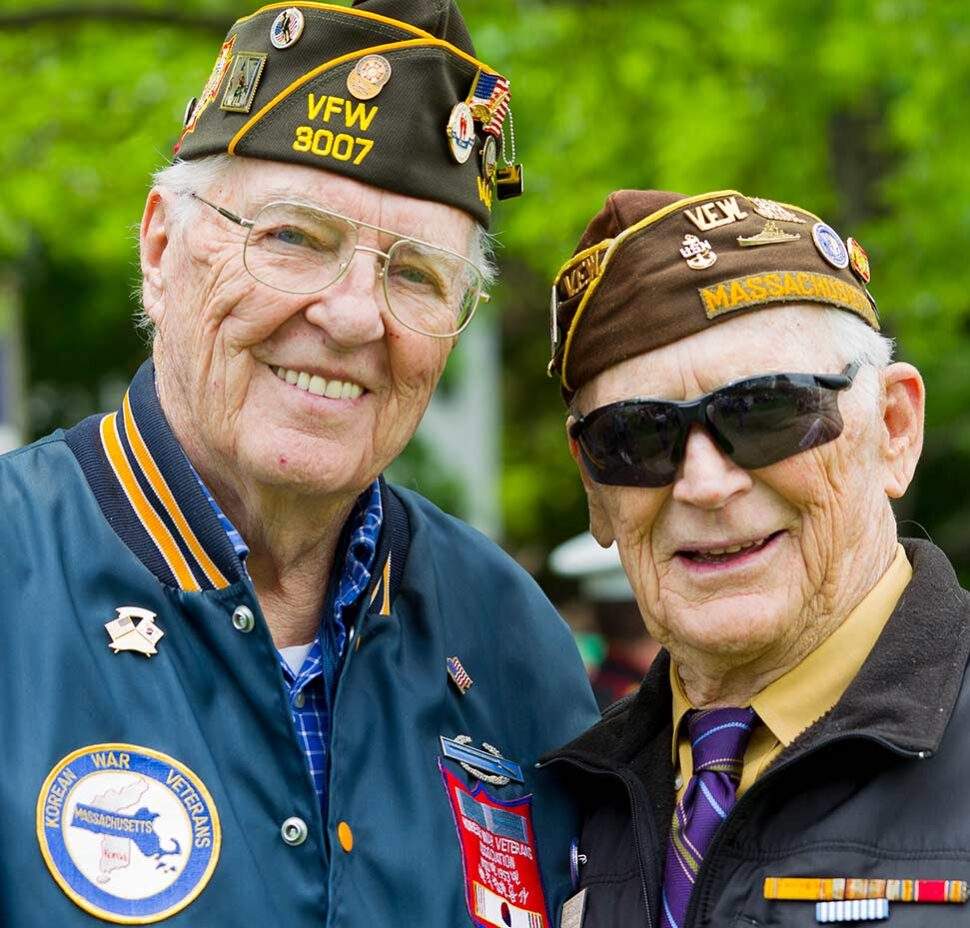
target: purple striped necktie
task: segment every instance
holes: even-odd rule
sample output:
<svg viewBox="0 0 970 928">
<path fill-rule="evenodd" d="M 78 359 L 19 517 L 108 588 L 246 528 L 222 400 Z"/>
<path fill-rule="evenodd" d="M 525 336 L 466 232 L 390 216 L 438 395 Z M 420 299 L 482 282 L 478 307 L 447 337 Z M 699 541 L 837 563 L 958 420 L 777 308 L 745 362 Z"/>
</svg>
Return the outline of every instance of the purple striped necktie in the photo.
<svg viewBox="0 0 970 928">
<path fill-rule="evenodd" d="M 720 823 L 725 819 L 736 800 L 736 791 L 741 775 L 743 757 L 756 717 L 754 709 L 720 708 L 711 710 L 690 712 L 686 717 L 693 758 L 693 775 L 675 809 L 665 861 L 661 928 L 682 928 L 696 877 L 702 860 Z"/>
</svg>

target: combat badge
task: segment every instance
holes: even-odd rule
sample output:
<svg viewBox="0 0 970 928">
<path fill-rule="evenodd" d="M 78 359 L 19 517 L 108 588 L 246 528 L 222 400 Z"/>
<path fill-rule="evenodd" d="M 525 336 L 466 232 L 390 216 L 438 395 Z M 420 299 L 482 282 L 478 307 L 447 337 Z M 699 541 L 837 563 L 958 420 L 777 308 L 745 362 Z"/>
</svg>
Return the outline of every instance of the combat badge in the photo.
<svg viewBox="0 0 970 928">
<path fill-rule="evenodd" d="M 108 743 L 87 746 L 70 753 L 53 768 L 41 788 L 36 809 L 36 827 L 41 853 L 53 878 L 69 898 L 83 910 L 103 920 L 121 924 L 146 924 L 164 920 L 185 908 L 204 890 L 218 862 L 222 834 L 216 807 L 204 784 L 191 770 L 165 754 L 137 745 Z"/>
<path fill-rule="evenodd" d="M 689 267 L 696 270 L 702 270 L 710 267 L 717 261 L 717 255 L 711 248 L 709 241 L 700 239 L 692 234 L 686 234 L 679 252 Z"/>
<path fill-rule="evenodd" d="M 849 254 L 843 242 L 834 229 L 822 222 L 817 222 L 812 229 L 813 240 L 819 252 L 828 263 L 838 269 L 845 269 L 849 263 Z"/>
<path fill-rule="evenodd" d="M 368 100 L 377 96 L 388 82 L 391 76 L 391 64 L 384 56 L 374 54 L 365 56 L 358 61 L 348 75 L 346 83 L 349 92 L 356 98 L 362 100 Z"/>
<path fill-rule="evenodd" d="M 537 846 L 532 821 L 532 795 L 506 802 L 493 798 L 482 785 L 478 783 L 471 791 L 438 760 L 458 834 L 465 882 L 467 907 L 473 923 L 480 928 L 546 928 L 549 924 L 539 867 Z"/>
<path fill-rule="evenodd" d="M 284 10 L 276 17 L 271 27 L 270 39 L 274 47 L 282 50 L 290 47 L 296 43 L 302 34 L 305 24 L 304 15 L 300 9 L 293 7 Z"/>
<path fill-rule="evenodd" d="M 149 610 L 134 606 L 116 607 L 117 618 L 104 624 L 111 639 L 109 646 L 115 654 L 124 651 L 134 651 L 149 657 L 157 653 L 156 643 L 164 636 L 164 632 L 154 624 L 156 615 Z"/>
<path fill-rule="evenodd" d="M 223 111 L 246 113 L 250 112 L 259 82 L 266 64 L 267 54 L 247 52 L 240 52 L 235 59 L 220 106 Z"/>
<path fill-rule="evenodd" d="M 474 121 L 471 110 L 466 102 L 461 101 L 452 108 L 446 127 L 446 131 L 452 156 L 460 165 L 467 162 L 473 150 L 475 139 Z"/>
<path fill-rule="evenodd" d="M 471 738 L 466 735 L 458 735 L 453 740 L 440 736 L 442 753 L 446 758 L 457 761 L 466 772 L 478 779 L 496 786 L 504 786 L 513 781 L 520 783 L 524 782 L 520 765 L 503 757 L 500 751 L 493 746 L 483 742 L 483 750 L 474 747 Z"/>
<path fill-rule="evenodd" d="M 846 241 L 846 245 L 849 257 L 849 264 L 855 276 L 861 280 L 865 285 L 869 284 L 871 277 L 871 273 L 869 259 L 867 253 L 857 241 L 850 236 Z"/>
</svg>

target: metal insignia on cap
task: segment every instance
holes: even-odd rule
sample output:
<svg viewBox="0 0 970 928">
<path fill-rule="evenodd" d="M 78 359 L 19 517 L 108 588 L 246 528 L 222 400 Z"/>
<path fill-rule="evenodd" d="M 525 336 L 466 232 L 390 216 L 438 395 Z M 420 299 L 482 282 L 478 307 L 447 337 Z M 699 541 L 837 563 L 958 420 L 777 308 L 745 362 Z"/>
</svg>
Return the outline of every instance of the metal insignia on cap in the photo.
<svg viewBox="0 0 970 928">
<path fill-rule="evenodd" d="M 183 126 L 188 126 L 198 102 L 198 98 L 193 96 L 187 102 L 184 113 L 183 120 Z"/>
<path fill-rule="evenodd" d="M 742 247 L 748 247 L 774 244 L 787 243 L 799 240 L 801 237 L 799 233 L 789 233 L 784 230 L 773 220 L 767 220 L 762 230 L 755 235 L 746 237 L 741 235 L 737 237 L 738 244 Z"/>
<path fill-rule="evenodd" d="M 346 83 L 349 92 L 356 98 L 362 100 L 367 100 L 377 96 L 390 79 L 392 69 L 389 61 L 381 55 L 372 54 L 365 56 L 358 61 L 348 75 Z"/>
<path fill-rule="evenodd" d="M 717 255 L 711 248 L 709 241 L 700 239 L 692 234 L 686 234 L 679 252 L 690 268 L 697 270 L 703 270 L 713 265 L 717 259 Z"/>
<path fill-rule="evenodd" d="M 482 176 L 485 182 L 489 185 L 493 184 L 496 176 L 498 155 L 497 150 L 497 144 L 494 136 L 488 135 L 480 152 L 482 165 Z"/>
<path fill-rule="evenodd" d="M 780 204 L 772 200 L 755 197 L 750 198 L 755 212 L 764 218 L 778 221 L 782 221 L 802 224 L 806 224 L 807 221 Z"/>
<path fill-rule="evenodd" d="M 305 24 L 304 15 L 300 9 L 291 7 L 284 10 L 276 17 L 272 25 L 270 36 L 273 46 L 278 49 L 287 49 L 296 43 L 302 34 Z"/>
<path fill-rule="evenodd" d="M 851 237 L 846 239 L 846 245 L 849 257 L 849 264 L 854 274 L 866 285 L 870 282 L 871 274 L 869 259 L 867 254 L 858 241 Z"/>
<path fill-rule="evenodd" d="M 262 53 L 246 52 L 239 52 L 235 59 L 220 106 L 223 111 L 247 113 L 251 110 L 261 76 L 265 67 L 267 55 Z"/>
<path fill-rule="evenodd" d="M 450 148 L 453 157 L 460 165 L 467 162 L 473 150 L 475 138 L 474 121 L 471 110 L 466 102 L 461 101 L 452 108 L 446 128 Z"/>
<path fill-rule="evenodd" d="M 814 243 L 821 254 L 829 264 L 838 269 L 845 269 L 849 263 L 849 254 L 843 242 L 834 229 L 822 222 L 818 222 L 812 228 L 812 235 Z"/>
</svg>

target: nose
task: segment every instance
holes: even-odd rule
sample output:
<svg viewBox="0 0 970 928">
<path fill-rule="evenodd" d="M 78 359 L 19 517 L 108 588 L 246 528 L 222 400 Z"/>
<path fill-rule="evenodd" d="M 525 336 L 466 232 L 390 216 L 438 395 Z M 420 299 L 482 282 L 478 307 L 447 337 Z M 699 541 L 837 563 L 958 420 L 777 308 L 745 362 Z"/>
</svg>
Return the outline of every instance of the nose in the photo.
<svg viewBox="0 0 970 928">
<path fill-rule="evenodd" d="M 325 332 L 337 347 L 351 349 L 382 339 L 385 333 L 385 315 L 387 309 L 380 276 L 382 258 L 377 255 L 360 250 L 353 255 L 349 267 L 341 279 L 326 289 L 310 296 L 312 301 L 303 312 L 308 321 Z"/>
<path fill-rule="evenodd" d="M 701 425 L 696 425 L 691 428 L 687 441 L 684 458 L 673 486 L 672 493 L 675 500 L 703 509 L 714 510 L 722 508 L 735 496 L 751 488 L 752 480 L 750 474 L 730 460 L 717 446 Z"/>
</svg>

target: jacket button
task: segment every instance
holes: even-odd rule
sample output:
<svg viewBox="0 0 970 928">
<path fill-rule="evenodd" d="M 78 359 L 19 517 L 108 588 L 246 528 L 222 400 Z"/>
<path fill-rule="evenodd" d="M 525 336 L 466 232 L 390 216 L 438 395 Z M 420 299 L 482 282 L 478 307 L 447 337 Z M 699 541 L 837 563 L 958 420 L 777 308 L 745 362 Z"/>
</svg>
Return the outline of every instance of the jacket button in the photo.
<svg viewBox="0 0 970 928">
<path fill-rule="evenodd" d="M 286 819 L 281 826 L 281 835 L 285 843 L 291 846 L 299 846 L 306 840 L 308 833 L 308 828 L 306 823 L 303 819 L 294 816 Z"/>
<path fill-rule="evenodd" d="M 241 605 L 236 607 L 232 615 L 232 623 L 234 628 L 239 631 L 244 633 L 248 633 L 252 631 L 255 625 L 255 620 L 253 612 L 246 605 Z"/>
<path fill-rule="evenodd" d="M 348 854 L 352 851 L 354 840 L 352 831 L 350 827 L 345 821 L 341 821 L 338 825 L 337 830 L 338 840 L 343 850 Z"/>
</svg>

